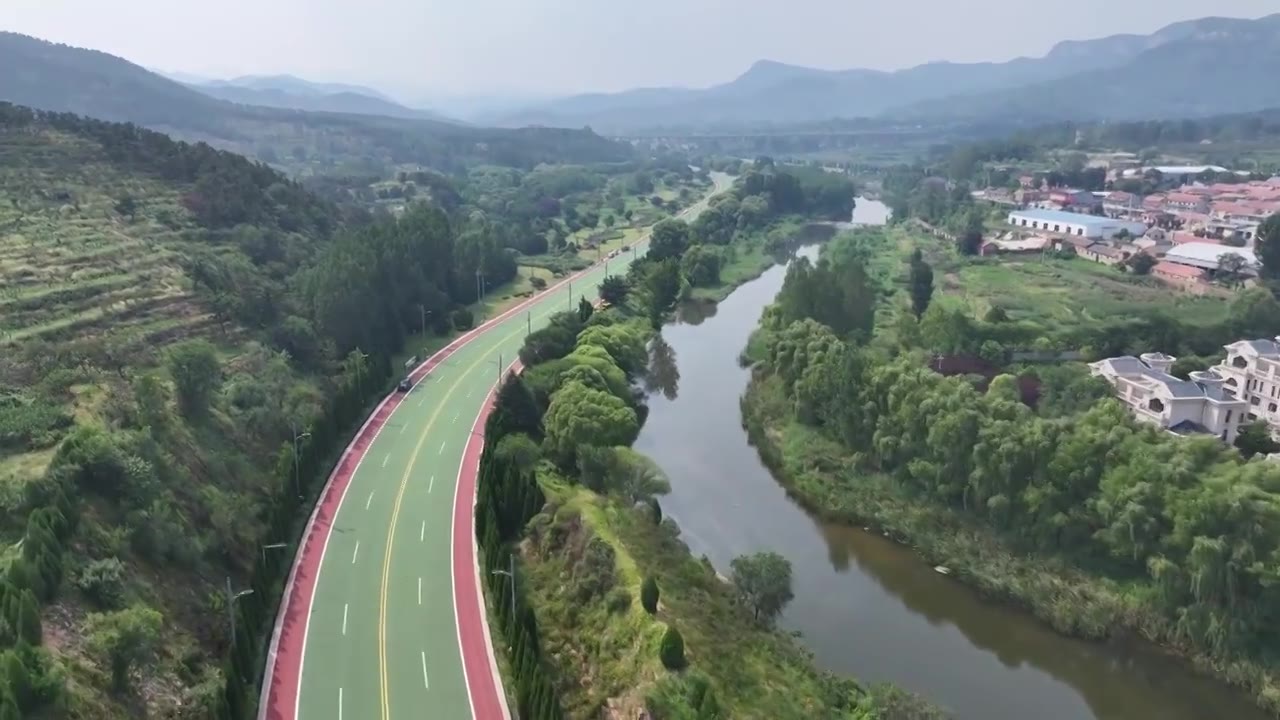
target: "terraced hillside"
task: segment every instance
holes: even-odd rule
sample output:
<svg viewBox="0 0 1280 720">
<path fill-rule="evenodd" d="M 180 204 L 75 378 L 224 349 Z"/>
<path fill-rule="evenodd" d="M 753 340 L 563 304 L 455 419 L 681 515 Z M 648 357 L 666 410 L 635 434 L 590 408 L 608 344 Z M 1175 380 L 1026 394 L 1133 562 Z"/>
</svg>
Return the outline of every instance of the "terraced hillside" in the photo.
<svg viewBox="0 0 1280 720">
<path fill-rule="evenodd" d="M 253 289 L 272 276 L 285 282 L 326 244 L 338 212 L 271 170 L 206 146 L 184 145 L 151 131 L 0 104 L 0 543 L 0 598 L 19 598 L 25 631 L 14 638 L 12 618 L 0 619 L 0 660 L 9 675 L 0 681 L 0 718 L 11 699 L 22 718 L 207 717 L 222 690 L 219 667 L 228 632 L 208 613 L 226 576 L 244 577 L 257 540 L 280 430 L 262 431 L 271 406 L 296 409 L 300 419 L 314 415 L 326 386 L 323 362 L 305 368 L 271 345 L 272 318 L 299 311 L 287 299 L 255 302 Z M 184 361 L 206 369 L 207 404 L 196 417 L 182 398 Z M 13 664 L 30 681 L 15 685 Z"/>
<path fill-rule="evenodd" d="M 4 200 L 0 212 L 0 344 L 9 347 L 34 340 L 63 341 L 110 337 L 132 343 L 159 344 L 185 336 L 205 334 L 216 326 L 210 313 L 193 297 L 191 284 L 181 267 L 184 234 L 192 225 L 180 203 L 180 191 L 164 182 L 115 167 L 99 145 L 50 127 L 32 131 L 0 131 L 0 195 Z"/>
</svg>

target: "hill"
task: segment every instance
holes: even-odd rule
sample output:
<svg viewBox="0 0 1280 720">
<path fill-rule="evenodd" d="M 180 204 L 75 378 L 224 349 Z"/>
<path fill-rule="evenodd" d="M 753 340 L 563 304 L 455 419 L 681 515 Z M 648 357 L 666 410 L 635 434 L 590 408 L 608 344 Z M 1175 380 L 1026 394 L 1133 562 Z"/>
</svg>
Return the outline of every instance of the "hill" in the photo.
<svg viewBox="0 0 1280 720">
<path fill-rule="evenodd" d="M 192 88 L 211 97 L 240 104 L 308 111 L 381 116 L 409 119 L 420 119 L 453 122 L 439 114 L 407 107 L 373 90 L 357 86 L 313 83 L 289 76 L 256 77 L 256 75 L 232 80 L 189 84 Z"/>
<path fill-rule="evenodd" d="M 970 95 L 940 98 L 898 109 L 894 114 L 906 118 L 984 119 L 1013 116 L 1024 121 L 1049 121 L 1061 119 L 1130 120 L 1149 118 L 1190 118 L 1259 110 L 1280 105 L 1280 86 L 1273 81 L 1280 71 L 1280 13 L 1252 21 L 1210 18 L 1187 25 L 1188 33 L 1141 51 L 1121 64 L 1015 88 Z"/>
<path fill-rule="evenodd" d="M 653 129 L 726 129 L 816 122 L 837 118 L 895 115 L 905 107 L 913 117 L 946 115 L 949 104 L 968 95 L 984 98 L 969 103 L 976 108 L 998 93 L 1013 95 L 1013 89 L 1061 82 L 1082 88 L 1134 63 L 1148 69 L 1139 74 L 1142 78 L 1160 72 L 1161 62 L 1177 60 L 1187 46 L 1211 37 L 1220 38 L 1212 48 L 1219 50 L 1254 34 L 1274 33 L 1274 19 L 1246 20 L 1207 18 L 1173 24 L 1149 35 L 1119 35 L 1091 40 L 1061 42 L 1042 58 L 1019 58 L 1003 63 L 931 63 L 893 72 L 860 69 L 827 71 L 761 60 L 732 82 L 703 89 L 655 88 L 612 94 L 579 95 L 488 119 L 500 125 L 538 124 L 571 127 L 589 126 L 601 132 L 621 134 Z M 1230 57 L 1233 71 L 1240 50 L 1252 59 L 1252 52 L 1241 47 L 1215 56 L 1209 51 L 1194 54 L 1200 69 L 1192 76 L 1201 79 L 1223 71 L 1223 60 Z M 1188 59 L 1170 66 L 1171 71 L 1152 96 L 1165 97 L 1177 90 L 1178 70 L 1193 65 Z M 1247 93 L 1232 106 L 1241 110 L 1258 109 Z M 1147 96 L 1127 98 L 1126 106 L 1140 112 Z M 1057 102 L 1054 109 L 1072 110 L 1066 102 Z"/>
<path fill-rule="evenodd" d="M 374 217 L 321 200 L 281 174 L 237 155 L 140 128 L 0 103 L 0 639 L 0 717 L 96 719 L 228 717 L 222 703 L 253 696 L 237 679 L 224 684 L 223 667 L 251 678 L 257 636 L 269 621 L 271 594 L 287 569 L 292 547 L 265 559 L 261 545 L 295 540 L 292 526 L 347 433 L 391 378 L 391 356 L 403 350 L 409 331 L 430 316 L 429 337 L 414 337 L 413 349 L 441 344 L 453 328 L 470 326 L 478 264 L 491 288 L 509 282 L 517 272 L 512 254 L 501 244 L 506 224 L 499 208 L 487 216 L 461 204 L 451 216 L 428 202 L 406 207 L 399 217 Z M 228 667 L 228 612 L 236 613 L 240 652 Z M 237 588 L 253 587 L 256 594 L 228 609 L 224 596 L 227 579 Z"/>
<path fill-rule="evenodd" d="M 396 165 L 424 165 L 451 172 L 476 161 L 527 168 L 542 162 L 610 162 L 630 158 L 632 149 L 584 130 L 472 128 L 431 120 L 319 112 L 240 105 L 214 98 L 107 53 L 54 44 L 14 33 L 0 33 L 0 96 L 0 100 L 54 112 L 68 112 L 111 121 L 133 123 L 191 141 L 199 141 L 258 158 L 299 175 L 350 171 L 383 172 Z"/>
<path fill-rule="evenodd" d="M 374 98 L 388 102 L 396 102 L 393 98 L 381 92 L 366 86 L 339 83 L 310 81 L 290 75 L 245 75 L 226 80 L 215 80 L 204 83 L 208 85 L 241 87 L 258 90 L 276 90 L 301 95 L 318 96 L 343 93 L 350 93 Z"/>
</svg>

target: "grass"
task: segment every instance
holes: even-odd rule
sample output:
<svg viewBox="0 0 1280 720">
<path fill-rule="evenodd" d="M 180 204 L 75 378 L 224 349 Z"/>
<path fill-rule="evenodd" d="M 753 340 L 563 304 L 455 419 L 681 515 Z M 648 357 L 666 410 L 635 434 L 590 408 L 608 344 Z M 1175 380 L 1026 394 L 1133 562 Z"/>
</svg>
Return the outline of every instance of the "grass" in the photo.
<svg viewBox="0 0 1280 720">
<path fill-rule="evenodd" d="M 933 267 L 935 294 L 966 308 L 973 317 L 982 318 L 991 307 L 1002 307 L 1012 320 L 1032 323 L 1046 334 L 1066 333 L 1105 321 L 1163 312 L 1193 325 L 1219 324 L 1227 318 L 1228 302 L 1222 298 L 1189 296 L 1172 289 L 1153 278 L 1130 275 L 1119 269 L 1082 259 L 1061 259 L 1035 254 L 975 258 L 963 256 L 948 243 L 900 224 L 884 231 L 887 251 L 872 258 L 872 269 L 877 275 L 897 280 L 905 277 L 907 259 L 912 249 L 919 248 Z M 875 230 L 862 230 L 854 232 L 882 232 Z"/>
<path fill-rule="evenodd" d="M 567 717 L 637 717 L 645 707 L 648 694 L 658 692 L 681 675 L 662 668 L 657 649 L 666 626 L 673 625 L 683 634 L 690 669 L 706 675 L 716 692 L 725 717 L 785 719 L 847 717 L 827 702 L 833 691 L 804 650 L 792 638 L 758 624 L 736 604 L 730 588 L 709 565 L 692 557 L 673 523 L 654 524 L 649 509 L 602 496 L 570 483 L 545 464 L 539 475 L 549 502 L 544 514 L 534 519 L 523 548 L 521 573 L 537 612 L 545 650 L 560 678 L 558 682 Z M 579 556 L 591 537 L 606 542 L 613 551 L 615 584 L 607 597 L 629 596 L 626 606 L 598 597 L 584 602 L 574 594 L 576 575 L 581 572 Z M 639 604 L 640 585 L 646 576 L 655 576 L 661 591 L 658 613 L 651 617 Z M 853 682 L 845 682 L 845 691 L 860 694 Z"/>
<path fill-rule="evenodd" d="M 750 241 L 732 245 L 732 254 L 720 269 L 720 283 L 714 286 L 694 288 L 692 294 L 693 299 L 719 302 L 730 295 L 737 287 L 758 277 L 778 262 L 774 255 L 765 251 L 763 239 L 757 238 Z"/>
</svg>

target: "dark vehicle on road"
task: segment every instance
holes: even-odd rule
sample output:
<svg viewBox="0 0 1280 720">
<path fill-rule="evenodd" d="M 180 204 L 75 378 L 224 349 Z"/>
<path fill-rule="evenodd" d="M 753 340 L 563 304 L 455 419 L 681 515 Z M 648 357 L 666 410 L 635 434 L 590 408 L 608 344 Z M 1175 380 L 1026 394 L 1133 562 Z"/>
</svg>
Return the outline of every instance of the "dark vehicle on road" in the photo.
<svg viewBox="0 0 1280 720">
<path fill-rule="evenodd" d="M 413 383 L 411 378 L 407 377 L 399 382 L 397 386 L 397 391 L 402 393 L 410 391 L 412 387 Z"/>
</svg>

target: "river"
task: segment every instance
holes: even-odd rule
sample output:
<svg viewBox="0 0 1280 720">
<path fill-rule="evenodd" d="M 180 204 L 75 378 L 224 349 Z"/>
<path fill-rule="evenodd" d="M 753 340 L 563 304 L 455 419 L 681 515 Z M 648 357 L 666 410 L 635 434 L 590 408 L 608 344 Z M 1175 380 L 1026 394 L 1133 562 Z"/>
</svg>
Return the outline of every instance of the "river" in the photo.
<svg viewBox="0 0 1280 720">
<path fill-rule="evenodd" d="M 1090 643 L 1060 636 L 1023 611 L 987 601 L 955 580 L 938 574 L 907 549 L 857 528 L 829 524 L 809 515 L 789 498 L 760 461 L 740 425 L 739 399 L 750 376 L 736 361 L 761 313 L 781 288 L 785 268 L 779 265 L 741 287 L 717 306 L 692 305 L 664 329 L 652 376 L 649 416 L 634 447 L 653 458 L 670 477 L 672 492 L 662 501 L 665 514 L 675 519 L 694 555 L 704 555 L 726 576 L 732 557 L 762 550 L 778 551 L 792 562 L 795 597 L 780 622 L 783 628 L 799 633 L 822 667 L 869 681 L 888 681 L 923 695 L 964 720 L 1217 720 L 1265 720 L 1266 716 L 1242 694 L 1193 673 L 1185 665 L 1142 643 Z M 889 214 L 881 203 L 860 199 L 854 223 L 883 223 Z M 812 257 L 818 248 L 810 245 L 799 252 Z"/>
</svg>

